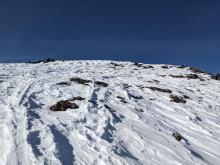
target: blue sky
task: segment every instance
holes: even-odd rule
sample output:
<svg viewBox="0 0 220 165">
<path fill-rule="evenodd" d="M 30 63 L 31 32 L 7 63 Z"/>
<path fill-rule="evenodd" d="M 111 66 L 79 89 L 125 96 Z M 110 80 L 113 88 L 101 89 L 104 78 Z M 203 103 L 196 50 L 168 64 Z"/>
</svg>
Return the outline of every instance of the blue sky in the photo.
<svg viewBox="0 0 220 165">
<path fill-rule="evenodd" d="M 76 0 L 22 0 L 18 1 L 14 0 L 0 0 L 0 62 L 24 62 L 51 57 L 57 59 L 86 59 L 119 60 L 134 61 L 150 63 L 184 64 L 199 67 L 207 71 L 215 73 L 220 71 L 220 9 L 220 1 L 216 0 L 157 0 L 153 1 L 143 0 Z"/>
</svg>

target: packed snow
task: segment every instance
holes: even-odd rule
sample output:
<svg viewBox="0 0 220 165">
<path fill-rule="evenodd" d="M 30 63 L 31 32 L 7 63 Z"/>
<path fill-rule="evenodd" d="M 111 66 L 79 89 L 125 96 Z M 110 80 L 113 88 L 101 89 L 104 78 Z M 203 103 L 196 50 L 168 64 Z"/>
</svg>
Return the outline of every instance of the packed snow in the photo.
<svg viewBox="0 0 220 165">
<path fill-rule="evenodd" d="M 186 75 L 195 74 L 189 67 L 182 67 L 171 65 L 158 65 L 136 64 L 129 62 L 91 61 L 56 61 L 47 63 L 31 64 L 20 63 L 16 64 L 0 64 L 0 165 L 28 165 L 32 164 L 65 165 L 73 164 L 80 165 L 104 164 L 113 165 L 127 164 L 136 165 L 181 164 L 188 165 L 209 164 L 220 165 L 220 81 L 211 79 L 208 73 L 195 73 L 199 76 L 191 78 Z M 62 100 L 69 100 L 79 107 L 74 109 L 68 108 L 64 111 L 52 111 L 51 106 Z M 89 81 L 86 83 L 71 81 L 72 77 Z M 172 135 L 177 132 L 181 138 L 177 139 Z M 80 97 L 85 99 L 71 99 L 74 97 Z"/>
</svg>

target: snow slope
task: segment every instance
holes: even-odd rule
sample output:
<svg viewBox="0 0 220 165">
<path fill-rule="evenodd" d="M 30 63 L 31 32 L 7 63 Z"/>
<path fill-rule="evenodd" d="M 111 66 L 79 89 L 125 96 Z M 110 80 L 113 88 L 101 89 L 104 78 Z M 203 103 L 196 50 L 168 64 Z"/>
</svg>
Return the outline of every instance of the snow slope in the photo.
<svg viewBox="0 0 220 165">
<path fill-rule="evenodd" d="M 109 61 L 58 61 L 53 63 L 27 64 L 0 64 L 0 165 L 13 165 L 20 164 L 24 165 L 37 164 L 51 164 L 55 165 L 62 164 L 110 164 L 142 164 L 147 165 L 170 164 L 211 164 L 216 165 L 220 164 L 220 81 L 212 80 L 208 74 L 199 73 L 199 79 L 176 78 L 169 75 L 185 75 L 193 73 L 188 67 L 184 68 L 169 65 L 167 69 L 153 64 L 153 68 L 148 68 L 149 64 L 140 67 L 128 62 L 121 62 L 113 63 Z M 61 100 L 67 100 L 74 96 L 80 96 L 87 99 L 75 102 L 80 108 L 56 112 L 52 111 L 48 108 Z M 155 87 L 171 90 L 173 95 L 181 96 L 188 95 L 187 104 L 172 102 L 170 98 L 171 94 L 150 89 L 149 87 Z M 69 82 L 72 77 L 92 80 L 88 85 L 78 84 L 72 81 L 70 85 L 56 85 L 61 82 Z M 178 132 L 185 138 L 178 142 L 172 136 L 172 132 Z M 108 87 L 97 85 L 94 81 L 100 81 L 108 83 Z"/>
</svg>

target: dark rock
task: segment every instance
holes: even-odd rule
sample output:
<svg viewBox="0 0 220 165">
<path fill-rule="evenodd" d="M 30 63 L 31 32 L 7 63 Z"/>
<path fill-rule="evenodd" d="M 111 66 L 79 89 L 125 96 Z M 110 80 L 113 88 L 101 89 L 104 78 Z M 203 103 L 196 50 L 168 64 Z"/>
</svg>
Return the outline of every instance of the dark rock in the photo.
<svg viewBox="0 0 220 165">
<path fill-rule="evenodd" d="M 98 85 L 105 87 L 108 87 L 108 84 L 104 82 L 96 81 L 95 80 L 95 84 Z"/>
<path fill-rule="evenodd" d="M 175 95 L 170 95 L 171 100 L 172 102 L 181 103 L 185 104 L 186 103 L 186 99 L 185 101 L 183 97 L 179 97 Z"/>
<path fill-rule="evenodd" d="M 144 112 L 145 111 L 141 108 L 135 108 L 136 111 L 140 112 Z"/>
<path fill-rule="evenodd" d="M 186 95 L 183 95 L 183 98 L 186 99 L 190 99 L 190 97 Z"/>
<path fill-rule="evenodd" d="M 155 68 L 153 66 L 149 65 L 145 65 L 141 67 L 145 69 L 150 69 Z"/>
<path fill-rule="evenodd" d="M 123 88 L 128 88 L 133 87 L 131 85 L 127 84 L 123 84 Z"/>
<path fill-rule="evenodd" d="M 119 67 L 119 66 L 123 67 L 125 66 L 119 63 L 113 62 L 109 63 L 115 67 Z"/>
<path fill-rule="evenodd" d="M 159 83 L 161 81 L 153 79 L 154 82 Z"/>
<path fill-rule="evenodd" d="M 183 88 L 186 90 L 190 91 L 191 92 L 195 92 L 192 90 L 187 88 Z"/>
<path fill-rule="evenodd" d="M 127 104 L 125 103 L 129 103 L 128 102 L 124 100 L 120 100 L 121 102 Z"/>
<path fill-rule="evenodd" d="M 145 88 L 148 88 L 146 86 L 140 85 L 135 85 L 142 90 Z"/>
<path fill-rule="evenodd" d="M 127 103 L 127 101 L 125 101 L 125 98 L 120 96 L 117 96 L 118 99 L 123 103 Z"/>
<path fill-rule="evenodd" d="M 148 66 L 144 66 L 144 68 L 149 69 L 155 68 L 151 65 L 146 65 Z"/>
<path fill-rule="evenodd" d="M 37 64 L 42 62 L 44 61 L 38 60 L 40 61 L 27 62 L 33 64 Z"/>
<path fill-rule="evenodd" d="M 198 68 L 192 67 L 190 67 L 190 70 L 195 73 L 207 73 L 203 71 Z"/>
<path fill-rule="evenodd" d="M 125 98 L 120 96 L 117 96 L 118 99 L 125 100 Z"/>
<path fill-rule="evenodd" d="M 133 64 L 137 67 L 142 67 L 144 65 L 141 63 L 136 62 Z"/>
<path fill-rule="evenodd" d="M 183 136 L 177 132 L 173 132 L 175 133 L 172 133 L 172 135 L 177 141 L 181 141 L 183 138 Z"/>
<path fill-rule="evenodd" d="M 176 78 L 186 78 L 182 75 L 170 75 L 171 77 Z"/>
<path fill-rule="evenodd" d="M 166 65 L 160 67 L 164 69 L 168 69 L 170 68 Z"/>
<path fill-rule="evenodd" d="M 51 58 L 48 58 L 42 62 L 46 63 L 53 62 L 55 61 L 55 60 Z"/>
<path fill-rule="evenodd" d="M 220 80 L 220 74 L 215 74 L 217 75 L 212 75 L 211 78 L 215 80 Z"/>
<path fill-rule="evenodd" d="M 70 86 L 71 84 L 71 82 L 61 82 L 56 84 L 59 85 Z"/>
<path fill-rule="evenodd" d="M 138 100 L 139 99 L 143 99 L 143 96 L 137 96 L 130 93 L 128 93 L 129 98 L 130 97 Z"/>
<path fill-rule="evenodd" d="M 189 66 L 184 65 L 181 65 L 176 68 L 183 69 L 185 68 Z"/>
<path fill-rule="evenodd" d="M 82 101 L 86 99 L 80 96 L 76 96 L 78 97 L 74 97 L 70 99 L 67 100 L 70 101 L 77 101 L 75 100 Z"/>
<path fill-rule="evenodd" d="M 196 114 L 195 119 L 196 120 L 201 122 L 203 120 L 198 116 Z"/>
<path fill-rule="evenodd" d="M 34 64 L 43 63 L 54 62 L 56 60 L 49 58 L 45 59 L 47 60 L 40 60 L 32 62 L 28 62 Z"/>
<path fill-rule="evenodd" d="M 171 77 L 176 78 L 184 78 L 193 79 L 197 79 L 200 77 L 196 74 L 188 74 L 184 76 L 182 75 L 170 75 Z M 199 80 L 204 81 L 202 79 Z"/>
<path fill-rule="evenodd" d="M 185 76 L 187 77 L 185 78 L 192 79 L 198 79 L 200 77 L 196 74 L 189 74 Z"/>
<path fill-rule="evenodd" d="M 68 109 L 77 109 L 80 107 L 74 103 L 72 103 L 66 100 L 62 100 L 58 102 L 54 105 L 50 107 L 50 110 L 53 111 L 66 111 Z"/>
<path fill-rule="evenodd" d="M 142 63 L 135 62 L 134 65 L 135 66 L 139 68 L 148 69 L 155 68 L 151 65 L 146 65 Z"/>
<path fill-rule="evenodd" d="M 166 75 L 157 75 L 161 77 L 166 77 Z"/>
<path fill-rule="evenodd" d="M 75 82 L 79 84 L 88 85 L 88 83 L 91 83 L 91 80 L 87 80 L 79 78 L 72 78 L 69 80 Z"/>
<path fill-rule="evenodd" d="M 164 89 L 155 87 L 146 87 L 154 91 L 157 91 L 167 93 L 172 93 L 172 91 L 168 89 Z"/>
</svg>

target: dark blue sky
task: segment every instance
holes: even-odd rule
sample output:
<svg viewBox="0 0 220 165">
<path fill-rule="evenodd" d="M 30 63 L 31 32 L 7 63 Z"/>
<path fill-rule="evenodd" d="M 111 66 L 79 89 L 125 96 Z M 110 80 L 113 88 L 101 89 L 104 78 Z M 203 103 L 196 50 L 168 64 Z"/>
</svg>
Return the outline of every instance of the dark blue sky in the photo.
<svg viewBox="0 0 220 165">
<path fill-rule="evenodd" d="M 137 61 L 147 63 L 185 64 L 199 67 L 210 72 L 220 72 L 220 0 L 113 0 L 13 0 L 0 0 L 0 62 L 16 62 L 36 60 L 51 57 L 58 59 L 107 59 Z"/>
</svg>

